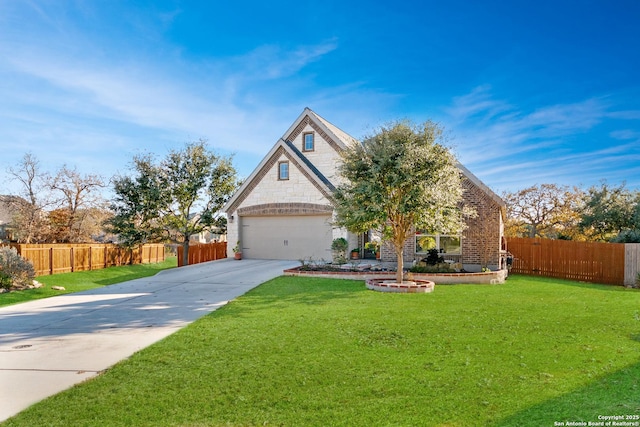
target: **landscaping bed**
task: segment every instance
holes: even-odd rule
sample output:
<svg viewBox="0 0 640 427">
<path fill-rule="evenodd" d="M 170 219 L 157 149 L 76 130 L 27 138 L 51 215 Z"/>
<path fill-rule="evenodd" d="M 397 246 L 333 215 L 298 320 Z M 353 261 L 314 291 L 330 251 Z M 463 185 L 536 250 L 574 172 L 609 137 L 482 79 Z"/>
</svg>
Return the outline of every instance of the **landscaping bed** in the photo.
<svg viewBox="0 0 640 427">
<path fill-rule="evenodd" d="M 381 267 L 375 269 L 363 267 L 355 267 L 347 266 L 342 269 L 331 266 L 319 266 L 315 267 L 301 266 L 283 271 L 285 276 L 315 277 L 358 280 L 379 279 L 395 279 L 395 271 L 385 270 Z M 500 270 L 498 271 L 492 271 L 472 273 L 465 272 L 437 273 L 408 273 L 415 279 L 435 282 L 437 284 L 499 284 L 504 283 L 508 275 L 508 270 Z"/>
</svg>

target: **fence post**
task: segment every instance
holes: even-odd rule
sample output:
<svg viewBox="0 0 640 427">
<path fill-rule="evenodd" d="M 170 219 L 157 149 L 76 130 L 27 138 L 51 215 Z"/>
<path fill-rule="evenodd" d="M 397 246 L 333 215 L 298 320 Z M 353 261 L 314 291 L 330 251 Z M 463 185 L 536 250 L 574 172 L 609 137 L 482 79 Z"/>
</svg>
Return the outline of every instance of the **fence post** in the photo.
<svg viewBox="0 0 640 427">
<path fill-rule="evenodd" d="M 624 282 L 624 286 L 635 286 L 638 275 L 640 271 L 640 243 L 625 243 Z"/>
</svg>

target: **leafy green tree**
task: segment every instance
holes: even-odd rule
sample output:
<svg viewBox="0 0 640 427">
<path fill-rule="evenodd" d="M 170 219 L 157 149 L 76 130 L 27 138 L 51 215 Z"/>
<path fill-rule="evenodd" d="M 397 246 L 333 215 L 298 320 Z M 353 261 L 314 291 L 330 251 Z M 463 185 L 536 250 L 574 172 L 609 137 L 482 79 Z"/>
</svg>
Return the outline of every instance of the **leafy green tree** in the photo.
<svg viewBox="0 0 640 427">
<path fill-rule="evenodd" d="M 581 228 L 587 232 L 592 234 L 596 240 L 611 240 L 622 234 L 628 237 L 630 230 L 640 230 L 640 192 L 627 189 L 624 183 L 618 186 L 611 186 L 603 182 L 600 187 L 592 186 L 585 196 L 585 205 L 580 223 Z M 627 237 L 621 240 L 628 241 Z"/>
<path fill-rule="evenodd" d="M 107 223 L 107 227 L 110 232 L 117 234 L 121 244 L 127 247 L 131 247 L 144 243 L 168 240 L 168 236 L 165 232 L 161 219 L 162 206 L 164 199 L 159 181 L 160 169 L 154 162 L 153 158 L 149 155 L 134 157 L 132 168 L 135 172 L 135 176 L 121 176 L 113 179 L 114 197 L 111 206 L 114 215 Z"/>
<path fill-rule="evenodd" d="M 414 235 L 414 229 L 428 230 L 433 233 L 457 233 L 463 228 L 463 213 L 471 213 L 461 208 L 462 192 L 462 179 L 455 157 L 443 144 L 443 129 L 429 120 L 420 127 L 404 120 L 381 127 L 378 132 L 344 151 L 339 171 L 342 181 L 334 193 L 333 202 L 336 212 L 336 224 L 358 233 L 373 229 L 380 231 L 384 240 L 393 244 L 397 257 L 397 281 L 402 283 L 403 271 L 403 247 L 406 240 Z"/>
<path fill-rule="evenodd" d="M 640 243 L 640 229 L 635 229 L 631 230 L 624 230 L 610 240 L 613 243 Z"/>
<path fill-rule="evenodd" d="M 111 231 L 118 234 L 124 243 L 130 246 L 151 241 L 163 241 L 172 240 L 181 242 L 185 263 L 188 262 L 189 237 L 222 223 L 216 215 L 238 186 L 237 174 L 230 157 L 219 156 L 206 149 L 206 141 L 200 140 L 188 144 L 181 150 L 172 150 L 163 161 L 156 162 L 150 155 L 135 157 L 134 164 L 135 176 L 125 176 L 114 179 L 115 198 L 112 207 L 115 216 L 110 220 Z"/>
</svg>

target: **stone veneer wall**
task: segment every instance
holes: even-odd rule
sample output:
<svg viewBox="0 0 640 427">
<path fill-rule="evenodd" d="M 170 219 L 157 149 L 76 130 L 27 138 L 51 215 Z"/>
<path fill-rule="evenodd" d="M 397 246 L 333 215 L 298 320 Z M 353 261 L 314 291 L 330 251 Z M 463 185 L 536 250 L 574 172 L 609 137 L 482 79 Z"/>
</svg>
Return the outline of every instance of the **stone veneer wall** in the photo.
<svg viewBox="0 0 640 427">
<path fill-rule="evenodd" d="M 313 214 L 305 211 L 301 206 L 328 206 L 330 193 L 317 182 L 317 178 L 310 176 L 296 158 L 291 156 L 284 148 L 279 148 L 249 184 L 245 187 L 228 213 L 228 224 L 227 235 L 229 257 L 233 256 L 232 250 L 239 238 L 240 217 L 248 215 L 278 215 Z M 289 141 L 326 177 L 336 184 L 335 176 L 339 158 L 339 152 L 340 146 L 335 141 L 306 115 L 298 126 L 288 135 L 284 139 Z M 289 180 L 278 180 L 278 165 L 279 161 L 289 161 Z M 314 133 L 314 151 L 303 151 L 303 133 Z M 348 237 L 346 231 L 334 228 L 333 238 L 342 237 Z M 285 199 L 288 203 L 278 203 Z"/>
<path fill-rule="evenodd" d="M 309 116 L 305 116 L 301 123 L 286 138 L 330 181 L 335 185 L 339 184 L 337 173 L 337 169 L 340 157 L 339 153 L 341 149 L 339 145 L 315 123 L 309 119 Z M 314 151 L 304 151 L 303 142 L 303 135 L 307 133 L 314 133 Z"/>
<path fill-rule="evenodd" d="M 237 210 L 238 215 L 243 216 L 268 216 L 299 215 L 308 215 L 329 214 L 333 212 L 331 205 L 325 205 L 309 203 L 288 203 L 270 203 L 258 205 L 254 205 L 243 208 Z"/>
</svg>

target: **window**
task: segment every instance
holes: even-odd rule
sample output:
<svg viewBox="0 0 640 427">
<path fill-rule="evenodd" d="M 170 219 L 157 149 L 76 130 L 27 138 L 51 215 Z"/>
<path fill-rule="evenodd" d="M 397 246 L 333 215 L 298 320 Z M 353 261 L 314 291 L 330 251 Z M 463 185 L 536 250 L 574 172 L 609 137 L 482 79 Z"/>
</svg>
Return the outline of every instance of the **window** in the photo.
<svg viewBox="0 0 640 427">
<path fill-rule="evenodd" d="M 314 134 L 312 133 L 304 133 L 303 136 L 303 151 L 314 151 Z"/>
<path fill-rule="evenodd" d="M 288 180 L 289 178 L 289 162 L 287 161 L 283 161 L 278 163 L 278 179 L 281 180 Z"/>
<path fill-rule="evenodd" d="M 443 254 L 452 254 L 456 255 L 461 254 L 461 237 L 458 235 L 444 235 L 424 234 L 420 232 L 416 232 L 416 253 L 426 253 L 431 249 L 436 249 Z"/>
</svg>

